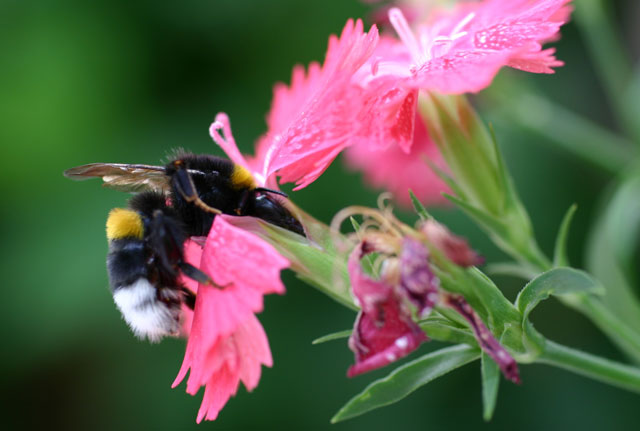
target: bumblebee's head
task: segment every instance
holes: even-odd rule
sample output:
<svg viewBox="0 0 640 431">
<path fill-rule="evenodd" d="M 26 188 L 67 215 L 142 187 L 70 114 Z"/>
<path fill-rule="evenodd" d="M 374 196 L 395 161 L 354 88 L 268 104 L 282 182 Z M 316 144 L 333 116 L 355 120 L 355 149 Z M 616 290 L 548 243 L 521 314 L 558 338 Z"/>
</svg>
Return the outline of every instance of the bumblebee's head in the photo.
<svg viewBox="0 0 640 431">
<path fill-rule="evenodd" d="M 140 215 L 135 211 L 126 209 L 116 208 L 110 211 L 106 226 L 107 239 L 110 241 L 127 238 L 131 238 L 142 239 L 144 232 L 143 221 Z"/>
</svg>

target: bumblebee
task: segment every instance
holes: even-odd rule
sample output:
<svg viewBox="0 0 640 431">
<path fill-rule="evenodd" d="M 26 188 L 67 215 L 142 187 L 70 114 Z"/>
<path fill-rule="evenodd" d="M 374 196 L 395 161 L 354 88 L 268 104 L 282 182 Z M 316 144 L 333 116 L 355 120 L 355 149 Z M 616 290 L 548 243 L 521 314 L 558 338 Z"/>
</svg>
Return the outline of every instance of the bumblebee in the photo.
<svg viewBox="0 0 640 431">
<path fill-rule="evenodd" d="M 163 336 L 179 336 L 183 306 L 193 309 L 196 295 L 179 282 L 180 273 L 201 283 L 215 285 L 206 274 L 184 261 L 183 243 L 189 236 L 207 236 L 216 214 L 227 214 L 256 217 L 304 236 L 303 227 L 277 196 L 285 194 L 278 191 L 257 187 L 250 173 L 244 168 L 228 160 L 208 155 L 195 155 L 181 151 L 165 166 L 130 164 L 96 163 L 65 170 L 64 175 L 73 179 L 102 178 L 105 186 L 125 191 L 138 192 L 130 201 L 127 209 L 116 208 L 110 212 L 106 226 L 109 249 L 107 257 L 107 268 L 111 290 L 116 304 L 130 328 L 140 338 L 159 341 Z"/>
</svg>

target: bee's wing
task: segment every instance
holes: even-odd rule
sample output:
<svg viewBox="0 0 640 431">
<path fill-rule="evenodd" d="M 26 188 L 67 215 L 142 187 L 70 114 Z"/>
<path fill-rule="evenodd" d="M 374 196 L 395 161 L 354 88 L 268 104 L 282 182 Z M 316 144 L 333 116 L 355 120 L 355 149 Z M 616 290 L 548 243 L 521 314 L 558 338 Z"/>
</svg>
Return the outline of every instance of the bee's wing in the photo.
<svg viewBox="0 0 640 431">
<path fill-rule="evenodd" d="M 159 166 L 136 164 L 100 163 L 93 163 L 72 168 L 65 171 L 64 174 L 68 178 L 76 180 L 83 180 L 91 178 L 101 177 L 104 182 L 104 186 L 121 191 L 132 192 L 136 192 L 148 190 L 164 193 L 168 192 L 170 188 L 169 179 L 166 175 L 164 167 Z"/>
</svg>

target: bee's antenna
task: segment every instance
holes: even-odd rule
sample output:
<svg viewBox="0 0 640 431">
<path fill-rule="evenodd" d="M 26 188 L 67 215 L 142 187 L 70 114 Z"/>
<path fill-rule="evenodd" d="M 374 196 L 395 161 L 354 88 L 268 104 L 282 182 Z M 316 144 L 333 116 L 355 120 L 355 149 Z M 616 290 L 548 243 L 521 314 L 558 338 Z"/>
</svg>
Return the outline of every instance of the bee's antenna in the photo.
<svg viewBox="0 0 640 431">
<path fill-rule="evenodd" d="M 288 195 L 285 193 L 281 191 L 271 189 L 267 188 L 259 187 L 254 189 L 255 191 L 269 193 L 275 194 L 288 198 Z"/>
</svg>

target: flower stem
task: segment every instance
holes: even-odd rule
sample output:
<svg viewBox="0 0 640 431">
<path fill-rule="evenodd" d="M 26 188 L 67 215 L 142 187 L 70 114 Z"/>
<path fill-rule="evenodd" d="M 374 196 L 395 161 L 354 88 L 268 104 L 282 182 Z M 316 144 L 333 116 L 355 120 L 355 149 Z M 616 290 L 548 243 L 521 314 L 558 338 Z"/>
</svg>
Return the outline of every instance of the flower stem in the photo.
<svg viewBox="0 0 640 431">
<path fill-rule="evenodd" d="M 537 362 L 543 363 L 559 367 L 587 377 L 625 389 L 640 393 L 640 369 L 621 364 L 586 353 L 546 340 L 544 350 Z"/>
</svg>

